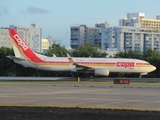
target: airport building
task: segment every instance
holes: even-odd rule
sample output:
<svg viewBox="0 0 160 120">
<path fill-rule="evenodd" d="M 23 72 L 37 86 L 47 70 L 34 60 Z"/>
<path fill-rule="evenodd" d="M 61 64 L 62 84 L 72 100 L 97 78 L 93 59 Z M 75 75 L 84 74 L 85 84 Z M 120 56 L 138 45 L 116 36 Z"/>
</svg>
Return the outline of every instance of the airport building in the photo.
<svg viewBox="0 0 160 120">
<path fill-rule="evenodd" d="M 95 24 L 95 27 L 88 27 L 85 25 L 76 26 L 72 26 L 70 29 L 70 44 L 72 49 L 73 47 L 73 49 L 79 45 L 81 45 L 85 43 L 90 43 L 95 44 L 101 46 L 101 35 L 99 31 L 101 30 L 99 29 L 104 27 L 108 28 L 109 26 L 109 25 L 106 21 L 105 23 Z"/>
<path fill-rule="evenodd" d="M 127 16 L 127 18 L 119 20 L 119 26 L 117 27 L 103 28 L 102 27 L 100 31 L 102 36 L 101 37 L 102 44 L 101 45 L 101 49 L 106 50 L 116 51 L 120 51 L 137 50 L 142 52 L 150 48 L 150 49 L 160 51 L 160 31 L 159 33 L 160 27 L 160 15 L 159 17 L 158 15 L 156 20 L 148 19 L 145 18 L 145 14 L 143 13 L 128 13 Z"/>
</svg>

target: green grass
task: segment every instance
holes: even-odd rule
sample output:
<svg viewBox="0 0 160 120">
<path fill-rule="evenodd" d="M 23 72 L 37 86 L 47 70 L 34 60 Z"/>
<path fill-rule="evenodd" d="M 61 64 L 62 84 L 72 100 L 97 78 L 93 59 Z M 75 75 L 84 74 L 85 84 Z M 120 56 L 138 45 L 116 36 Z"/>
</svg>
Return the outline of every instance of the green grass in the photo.
<svg viewBox="0 0 160 120">
<path fill-rule="evenodd" d="M 73 81 L 0 81 L 0 84 L 72 84 L 87 85 L 113 85 L 111 86 L 115 85 L 119 85 L 117 84 L 112 83 L 114 82 L 105 82 L 89 81 L 79 81 L 81 82 Z M 132 82 L 128 85 L 124 85 L 127 86 L 159 86 L 160 88 L 160 82 L 152 82 L 154 83 L 148 82 Z M 122 86 L 121 84 L 120 86 Z"/>
</svg>

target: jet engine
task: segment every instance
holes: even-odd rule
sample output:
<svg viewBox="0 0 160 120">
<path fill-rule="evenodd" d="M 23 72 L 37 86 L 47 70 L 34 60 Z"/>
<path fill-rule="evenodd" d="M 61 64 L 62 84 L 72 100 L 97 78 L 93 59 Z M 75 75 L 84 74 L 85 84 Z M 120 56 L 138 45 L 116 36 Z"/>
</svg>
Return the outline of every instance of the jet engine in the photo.
<svg viewBox="0 0 160 120">
<path fill-rule="evenodd" d="M 95 76 L 109 76 L 109 70 L 106 68 L 96 68 L 95 71 Z"/>
</svg>

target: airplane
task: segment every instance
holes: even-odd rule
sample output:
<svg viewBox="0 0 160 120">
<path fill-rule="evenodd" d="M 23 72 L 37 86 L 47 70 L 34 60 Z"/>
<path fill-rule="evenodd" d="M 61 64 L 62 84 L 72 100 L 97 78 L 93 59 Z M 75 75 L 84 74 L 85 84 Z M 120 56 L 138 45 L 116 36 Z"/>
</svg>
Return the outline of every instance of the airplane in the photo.
<svg viewBox="0 0 160 120">
<path fill-rule="evenodd" d="M 67 57 L 50 57 L 39 54 L 38 54 L 31 49 L 20 35 L 15 29 L 10 28 L 9 30 L 9 34 L 11 39 L 11 43 L 12 43 L 15 56 L 6 56 L 11 59 L 16 63 L 21 65 L 25 67 L 29 67 L 42 70 L 53 71 L 67 71 L 79 73 L 94 73 L 95 76 L 109 76 L 110 73 L 124 73 L 122 74 L 131 73 L 136 73 L 140 75 L 146 75 L 150 72 L 156 70 L 156 67 L 150 64 L 146 61 L 137 59 L 121 58 L 94 58 L 72 57 L 68 54 L 67 53 Z"/>
</svg>

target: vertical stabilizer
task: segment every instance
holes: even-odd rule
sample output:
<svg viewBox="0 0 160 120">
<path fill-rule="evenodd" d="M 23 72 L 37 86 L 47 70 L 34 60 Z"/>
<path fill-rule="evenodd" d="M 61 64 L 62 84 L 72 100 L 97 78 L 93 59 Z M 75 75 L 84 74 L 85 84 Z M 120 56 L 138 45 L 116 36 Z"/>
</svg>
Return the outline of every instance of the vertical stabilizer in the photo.
<svg viewBox="0 0 160 120">
<path fill-rule="evenodd" d="M 18 33 L 15 29 L 9 29 L 10 39 L 11 37 L 11 42 L 12 42 L 15 55 L 17 57 L 23 58 L 29 60 L 31 62 L 42 63 L 45 62 L 38 57 L 36 55 L 32 50 L 26 43 L 23 39 Z"/>
</svg>

